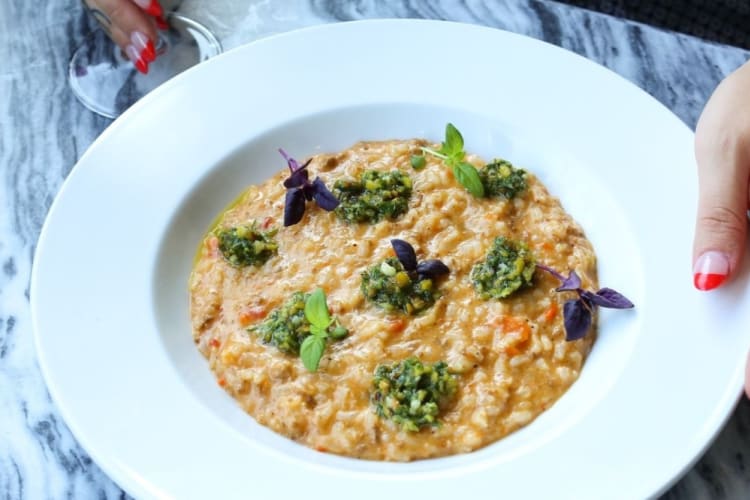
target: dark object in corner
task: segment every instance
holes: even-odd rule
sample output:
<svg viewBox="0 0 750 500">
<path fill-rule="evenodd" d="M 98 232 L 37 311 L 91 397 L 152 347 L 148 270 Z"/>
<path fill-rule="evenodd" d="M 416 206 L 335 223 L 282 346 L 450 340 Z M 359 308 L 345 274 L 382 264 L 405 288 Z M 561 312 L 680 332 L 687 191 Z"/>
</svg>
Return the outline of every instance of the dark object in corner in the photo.
<svg viewBox="0 0 750 500">
<path fill-rule="evenodd" d="M 676 31 L 719 43 L 750 49 L 750 1 L 746 0 L 578 0 L 556 0 L 560 2 L 643 23 L 667 30 Z"/>
</svg>

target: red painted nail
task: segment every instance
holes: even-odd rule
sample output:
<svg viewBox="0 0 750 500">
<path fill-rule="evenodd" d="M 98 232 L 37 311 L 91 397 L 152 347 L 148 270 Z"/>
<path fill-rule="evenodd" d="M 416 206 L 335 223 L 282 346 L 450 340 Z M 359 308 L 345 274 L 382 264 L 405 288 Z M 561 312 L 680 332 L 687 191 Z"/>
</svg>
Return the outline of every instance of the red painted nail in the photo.
<svg viewBox="0 0 750 500">
<path fill-rule="evenodd" d="M 704 291 L 708 291 L 716 288 L 723 284 L 727 277 L 726 275 L 716 274 L 708 274 L 696 273 L 694 276 L 694 286 L 699 290 Z"/>
<path fill-rule="evenodd" d="M 155 17 L 159 17 L 163 15 L 163 9 L 158 0 L 134 0 L 135 3 L 145 12 Z"/>
<path fill-rule="evenodd" d="M 135 46 L 131 44 L 126 47 L 126 54 L 133 64 L 138 71 L 144 74 L 148 74 L 148 62 L 142 57 L 141 53 Z"/>
<path fill-rule="evenodd" d="M 145 12 L 157 18 L 162 16 L 164 12 L 160 4 L 157 0 L 151 0 L 151 1 L 146 8 L 144 8 Z"/>
<path fill-rule="evenodd" d="M 143 74 L 147 74 L 148 72 L 148 63 L 142 59 L 139 59 L 138 61 L 134 63 L 135 66 L 137 70 Z"/>
<path fill-rule="evenodd" d="M 156 53 L 154 43 L 149 40 L 146 45 L 146 46 L 141 53 L 144 59 L 148 62 L 153 62 L 156 58 Z"/>
<path fill-rule="evenodd" d="M 132 44 L 139 53 L 139 57 L 144 59 L 147 62 L 153 62 L 157 56 L 153 42 L 144 34 L 138 31 L 133 31 L 130 38 Z"/>
<path fill-rule="evenodd" d="M 165 31 L 169 29 L 169 25 L 163 17 L 156 17 L 155 20 L 157 28 L 161 30 Z"/>
<path fill-rule="evenodd" d="M 713 251 L 704 252 L 696 261 L 693 269 L 694 275 L 694 285 L 698 290 L 705 291 L 712 290 L 722 285 L 726 280 L 729 274 L 729 261 L 724 253 Z"/>
</svg>

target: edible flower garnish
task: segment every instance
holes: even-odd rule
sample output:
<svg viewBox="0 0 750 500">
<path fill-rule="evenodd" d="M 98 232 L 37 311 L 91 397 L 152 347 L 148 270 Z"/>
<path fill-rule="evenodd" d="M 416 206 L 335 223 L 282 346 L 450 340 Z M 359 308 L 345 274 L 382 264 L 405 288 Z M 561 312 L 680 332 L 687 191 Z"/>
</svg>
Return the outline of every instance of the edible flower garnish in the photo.
<svg viewBox="0 0 750 500">
<path fill-rule="evenodd" d="M 309 295 L 306 301 L 304 311 L 305 317 L 310 324 L 310 335 L 305 338 L 300 347 L 300 356 L 305 367 L 312 372 L 316 371 L 330 335 L 334 339 L 341 339 L 348 335 L 348 330 L 342 326 L 335 320 L 330 317 L 325 294 L 322 288 L 318 288 Z"/>
<path fill-rule="evenodd" d="M 285 227 L 293 225 L 300 221 L 304 213 L 306 202 L 313 200 L 322 208 L 327 211 L 332 211 L 339 205 L 339 201 L 328 189 L 323 181 L 318 177 L 313 181 L 309 181 L 309 173 L 307 169 L 311 159 L 301 165 L 293 158 L 289 157 L 283 149 L 278 150 L 286 161 L 291 172 L 290 176 L 284 181 L 284 185 L 287 189 L 285 201 L 284 222 Z"/>
<path fill-rule="evenodd" d="M 464 150 L 464 141 L 462 136 L 456 127 L 449 122 L 446 126 L 445 139 L 438 151 L 425 147 L 421 148 L 423 152 L 437 157 L 443 160 L 445 164 L 451 168 L 456 179 L 463 186 L 474 196 L 480 198 L 485 196 L 485 189 L 481 179 L 477 170 L 474 166 L 464 160 L 466 154 Z M 411 162 L 414 168 L 420 168 L 424 163 L 412 157 Z"/>
<path fill-rule="evenodd" d="M 577 340 L 584 337 L 590 328 L 592 321 L 592 315 L 596 306 L 617 309 L 626 309 L 633 308 L 635 304 L 618 292 L 609 288 L 602 288 L 596 292 L 591 291 L 581 288 L 581 279 L 573 269 L 567 278 L 552 268 L 538 263 L 536 267 L 553 275 L 562 282 L 561 286 L 554 290 L 558 292 L 570 291 L 578 293 L 578 299 L 569 299 L 564 305 L 564 323 L 567 341 Z"/>
</svg>

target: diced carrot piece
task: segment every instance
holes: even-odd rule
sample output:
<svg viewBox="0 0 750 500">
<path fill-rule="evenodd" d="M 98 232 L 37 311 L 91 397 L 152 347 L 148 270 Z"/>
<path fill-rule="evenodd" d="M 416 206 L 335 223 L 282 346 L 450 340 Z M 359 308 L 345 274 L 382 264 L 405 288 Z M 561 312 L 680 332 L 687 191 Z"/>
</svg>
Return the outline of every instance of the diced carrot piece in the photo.
<svg viewBox="0 0 750 500">
<path fill-rule="evenodd" d="M 226 384 L 226 379 L 223 377 L 222 377 L 217 380 L 219 386 L 224 387 Z"/>
<path fill-rule="evenodd" d="M 209 341 L 209 345 L 212 347 L 216 348 L 220 347 L 220 342 L 217 338 L 213 338 Z"/>
<path fill-rule="evenodd" d="M 267 229 L 273 224 L 274 220 L 273 218 L 269 216 L 264 219 L 261 225 L 262 229 Z"/>
<path fill-rule="evenodd" d="M 387 327 L 387 331 L 391 333 L 396 333 L 400 332 L 404 330 L 406 326 L 405 320 L 400 318 L 388 320 Z"/>
<path fill-rule="evenodd" d="M 213 236 L 206 240 L 206 245 L 207 255 L 215 258 L 218 254 L 218 248 L 219 242 L 217 237 Z"/>
<path fill-rule="evenodd" d="M 521 317 L 507 316 L 503 316 L 500 320 L 500 327 L 503 333 L 508 334 L 516 334 L 508 340 L 511 342 L 504 347 L 504 352 L 509 356 L 515 356 L 521 354 L 521 350 L 527 343 L 530 338 L 531 329 L 526 319 Z"/>
<path fill-rule="evenodd" d="M 509 345 L 504 348 L 505 353 L 509 356 L 512 357 L 521 354 L 521 351 L 514 345 Z"/>
<path fill-rule="evenodd" d="M 550 322 L 554 320 L 558 313 L 559 309 L 558 303 L 556 302 L 552 302 L 552 303 L 548 309 L 544 314 L 544 319 L 546 322 Z"/>
<path fill-rule="evenodd" d="M 266 315 L 266 308 L 263 306 L 257 305 L 259 306 L 251 306 L 245 307 L 240 311 L 238 319 L 239 323 L 243 327 L 247 326 L 254 321 L 264 318 Z"/>
<path fill-rule="evenodd" d="M 502 320 L 502 328 L 505 333 L 516 332 L 520 334 L 520 338 L 519 342 L 526 342 L 530 337 L 531 330 L 530 327 L 525 319 L 512 316 L 504 316 Z"/>
</svg>

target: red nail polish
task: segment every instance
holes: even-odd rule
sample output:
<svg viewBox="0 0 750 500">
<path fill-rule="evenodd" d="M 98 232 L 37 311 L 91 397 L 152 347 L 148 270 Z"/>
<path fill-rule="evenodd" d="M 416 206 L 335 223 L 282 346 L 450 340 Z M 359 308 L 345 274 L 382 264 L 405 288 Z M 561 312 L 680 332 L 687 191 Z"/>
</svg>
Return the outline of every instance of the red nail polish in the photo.
<svg viewBox="0 0 750 500">
<path fill-rule="evenodd" d="M 152 41 L 148 40 L 145 47 L 141 53 L 141 55 L 148 63 L 153 62 L 156 58 L 156 54 L 155 47 Z"/>
<path fill-rule="evenodd" d="M 707 291 L 712 290 L 718 287 L 726 281 L 727 276 L 720 274 L 710 274 L 696 273 L 694 276 L 694 285 L 696 289 L 703 291 Z"/>
<path fill-rule="evenodd" d="M 146 62 L 153 62 L 157 56 L 153 42 L 144 34 L 138 31 L 133 31 L 130 38 L 133 46 L 136 50 L 132 57 L 135 60 L 143 58 Z"/>
<path fill-rule="evenodd" d="M 163 10 L 160 4 L 157 0 L 152 0 L 148 6 L 148 7 L 144 9 L 147 13 L 153 16 L 158 18 L 163 15 Z"/>
<path fill-rule="evenodd" d="M 694 285 L 698 290 L 707 291 L 714 289 L 722 285 L 726 280 L 729 274 L 729 261 L 726 255 L 720 252 L 714 251 L 707 251 L 700 255 L 696 261 L 693 268 L 694 278 Z"/>
<path fill-rule="evenodd" d="M 125 50 L 126 54 L 135 67 L 138 71 L 144 74 L 148 74 L 148 63 L 143 57 L 141 52 L 133 45 L 128 45 Z"/>
<path fill-rule="evenodd" d="M 143 74 L 147 74 L 148 72 L 148 64 L 145 60 L 141 59 L 137 60 L 134 64 L 137 70 Z"/>
<path fill-rule="evenodd" d="M 169 25 L 163 17 L 156 17 L 155 20 L 157 28 L 161 30 L 165 31 L 169 29 Z"/>
</svg>

